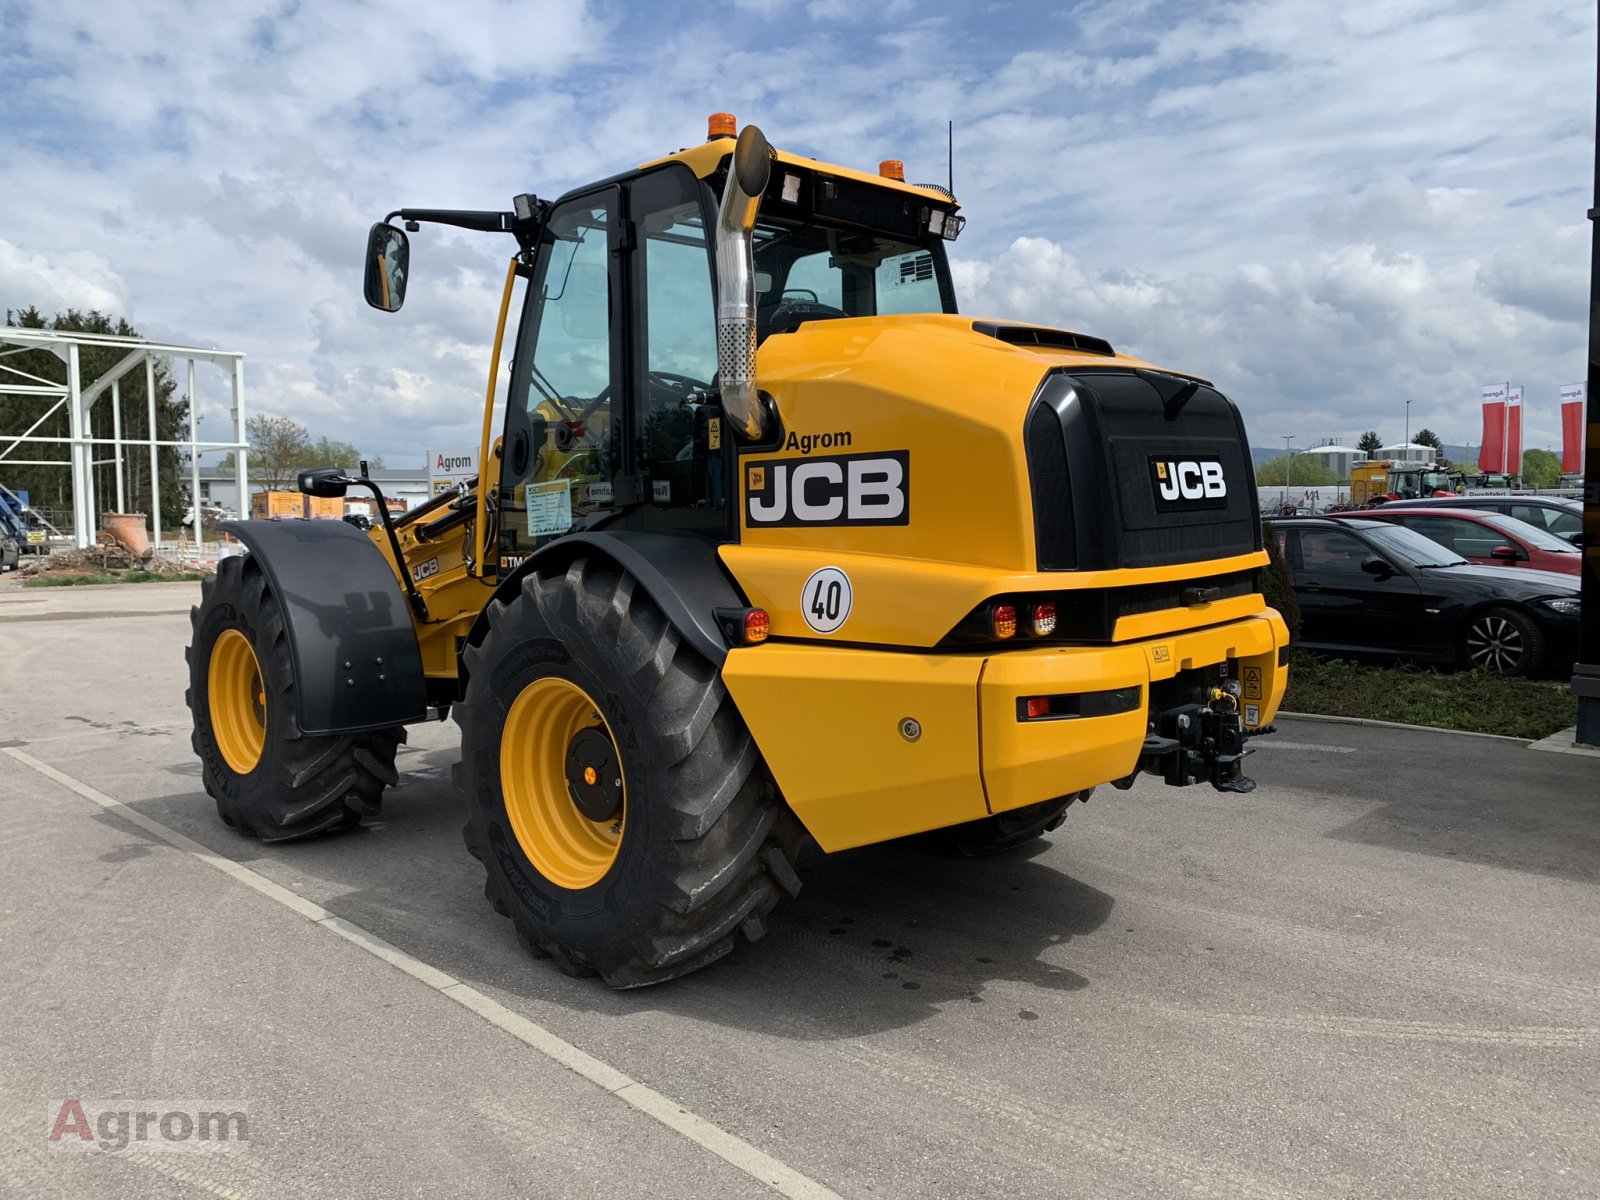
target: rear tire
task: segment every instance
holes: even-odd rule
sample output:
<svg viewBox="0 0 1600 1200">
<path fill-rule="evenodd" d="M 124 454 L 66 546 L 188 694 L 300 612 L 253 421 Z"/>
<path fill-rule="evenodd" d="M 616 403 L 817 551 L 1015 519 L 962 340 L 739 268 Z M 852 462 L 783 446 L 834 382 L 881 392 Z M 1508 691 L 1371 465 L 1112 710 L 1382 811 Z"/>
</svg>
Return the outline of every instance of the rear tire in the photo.
<svg viewBox="0 0 1600 1200">
<path fill-rule="evenodd" d="M 1546 644 L 1543 632 L 1531 617 L 1516 609 L 1501 606 L 1476 614 L 1468 620 L 1461 642 L 1460 659 L 1463 666 L 1503 676 L 1526 676 L 1537 670 L 1545 658 Z"/>
<path fill-rule="evenodd" d="M 716 668 L 687 645 L 635 581 L 606 560 L 579 558 L 563 573 L 533 570 L 510 601 L 491 601 L 484 639 L 464 651 L 469 680 L 457 712 L 464 750 L 457 777 L 470 805 L 465 843 L 486 868 L 485 898 L 512 921 L 523 944 L 573 975 L 599 975 L 614 988 L 645 986 L 687 974 L 764 935 L 766 917 L 782 896 L 800 891 L 794 862 L 803 831 L 777 793 Z M 623 785 L 614 800 L 597 800 L 580 780 L 594 781 L 585 763 L 617 765 Z"/>
<path fill-rule="evenodd" d="M 1067 810 L 1073 802 L 1086 802 L 1094 789 L 1088 790 L 920 835 L 916 839 L 933 851 L 957 857 L 980 857 L 1000 853 L 1031 842 L 1056 829 L 1064 822 Z"/>
<path fill-rule="evenodd" d="M 191 611 L 193 642 L 186 650 L 191 682 L 185 698 L 194 718 L 192 744 L 201 761 L 203 782 L 224 823 L 246 835 L 269 841 L 289 840 L 356 825 L 379 812 L 383 789 L 398 782 L 395 760 L 399 744 L 407 739 L 403 726 L 356 734 L 306 735 L 298 729 L 294 672 L 281 610 L 256 562 L 246 556 L 221 559 L 215 578 L 202 580 L 202 603 Z"/>
</svg>

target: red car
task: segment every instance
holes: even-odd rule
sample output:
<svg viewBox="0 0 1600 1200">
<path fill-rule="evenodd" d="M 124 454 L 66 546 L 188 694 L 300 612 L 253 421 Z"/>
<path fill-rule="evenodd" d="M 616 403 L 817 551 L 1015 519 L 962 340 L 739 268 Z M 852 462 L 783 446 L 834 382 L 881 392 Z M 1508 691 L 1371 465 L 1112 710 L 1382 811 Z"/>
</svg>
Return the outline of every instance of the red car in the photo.
<svg viewBox="0 0 1600 1200">
<path fill-rule="evenodd" d="M 1412 529 L 1471 562 L 1576 575 L 1580 574 L 1582 554 L 1577 547 L 1531 524 L 1501 514 L 1473 509 L 1411 506 L 1391 503 L 1368 511 L 1328 514 L 1336 518 L 1380 519 Z"/>
</svg>

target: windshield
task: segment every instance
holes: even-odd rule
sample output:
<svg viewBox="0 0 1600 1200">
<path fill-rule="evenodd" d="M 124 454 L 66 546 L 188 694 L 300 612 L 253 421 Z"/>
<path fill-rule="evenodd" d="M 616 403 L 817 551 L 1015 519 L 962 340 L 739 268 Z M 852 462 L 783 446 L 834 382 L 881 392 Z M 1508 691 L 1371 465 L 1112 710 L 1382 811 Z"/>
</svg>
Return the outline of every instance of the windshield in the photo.
<svg viewBox="0 0 1600 1200">
<path fill-rule="evenodd" d="M 1444 567 L 1467 564 L 1465 559 L 1414 530 L 1377 521 L 1351 521 L 1382 554 L 1389 555 L 1418 567 Z"/>
<path fill-rule="evenodd" d="M 941 239 L 931 239 L 925 246 L 874 233 L 765 216 L 758 219 L 754 234 L 758 331 L 763 336 L 806 319 L 956 311 Z"/>
</svg>

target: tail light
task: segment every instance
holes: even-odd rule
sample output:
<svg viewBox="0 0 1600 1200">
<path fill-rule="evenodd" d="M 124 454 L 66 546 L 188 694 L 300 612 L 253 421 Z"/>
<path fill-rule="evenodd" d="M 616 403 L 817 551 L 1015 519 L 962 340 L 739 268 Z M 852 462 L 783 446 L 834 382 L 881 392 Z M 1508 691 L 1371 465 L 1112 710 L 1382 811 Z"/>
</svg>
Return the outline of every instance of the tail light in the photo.
<svg viewBox="0 0 1600 1200">
<path fill-rule="evenodd" d="M 1033 637 L 1044 637 L 1054 632 L 1056 625 L 1056 609 L 1054 604 L 1046 602 L 1032 606 L 1030 616 L 1030 629 Z"/>
<path fill-rule="evenodd" d="M 763 609 L 756 608 L 749 610 L 744 614 L 742 628 L 744 645 L 758 645 L 767 640 L 770 630 L 769 614 Z"/>
<path fill-rule="evenodd" d="M 995 638 L 1003 640 L 1013 638 L 1017 631 L 1017 614 L 1015 606 L 1010 604 L 995 605 L 991 612 L 991 628 Z"/>
</svg>

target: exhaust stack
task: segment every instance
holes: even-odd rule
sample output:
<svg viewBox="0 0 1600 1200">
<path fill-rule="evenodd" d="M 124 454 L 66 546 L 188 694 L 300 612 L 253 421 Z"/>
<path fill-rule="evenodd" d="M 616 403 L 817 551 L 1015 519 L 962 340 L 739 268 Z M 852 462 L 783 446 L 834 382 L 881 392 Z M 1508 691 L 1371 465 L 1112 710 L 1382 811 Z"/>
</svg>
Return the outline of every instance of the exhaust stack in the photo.
<svg viewBox="0 0 1600 1200">
<path fill-rule="evenodd" d="M 748 124 L 738 137 L 719 209 L 715 242 L 718 279 L 716 296 L 719 382 L 723 411 L 747 441 L 760 441 L 766 436 L 755 380 L 756 312 L 752 234 L 760 202 L 771 173 L 772 149 L 758 127 Z"/>
</svg>

